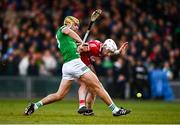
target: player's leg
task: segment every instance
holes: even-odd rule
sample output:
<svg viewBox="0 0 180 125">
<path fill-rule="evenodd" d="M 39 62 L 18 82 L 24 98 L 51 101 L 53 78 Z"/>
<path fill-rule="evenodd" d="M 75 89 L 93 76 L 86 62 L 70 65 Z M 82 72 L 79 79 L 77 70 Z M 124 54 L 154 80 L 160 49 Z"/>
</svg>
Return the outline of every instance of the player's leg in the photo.
<svg viewBox="0 0 180 125">
<path fill-rule="evenodd" d="M 79 106 L 78 113 L 82 114 L 83 112 L 85 116 L 86 115 L 92 115 L 94 114 L 92 108 L 92 107 L 94 103 L 95 97 L 96 95 L 94 91 L 90 91 L 90 89 L 88 92 L 88 89 L 85 83 L 79 80 L 78 81 L 78 82 L 80 85 L 78 92 L 79 100 Z"/>
<path fill-rule="evenodd" d="M 96 92 L 93 90 L 89 88 L 87 89 L 89 89 L 86 99 L 86 105 L 88 109 L 92 109 L 93 107 L 94 102 L 96 97 Z M 90 68 L 92 72 L 96 75 L 96 73 L 95 69 L 93 65 L 89 65 L 88 67 Z"/>
<path fill-rule="evenodd" d="M 93 109 L 93 107 L 96 97 L 96 92 L 94 91 L 88 91 L 88 93 L 86 97 L 86 105 L 88 109 Z"/>
<path fill-rule="evenodd" d="M 26 115 L 30 115 L 36 110 L 44 105 L 48 104 L 61 100 L 66 96 L 69 91 L 72 83 L 72 80 L 70 80 L 62 79 L 61 84 L 60 82 L 59 88 L 57 92 L 49 95 L 41 100 L 35 103 L 31 103 L 25 110 L 24 114 Z"/>
<path fill-rule="evenodd" d="M 78 82 L 80 85 L 78 92 L 79 100 L 79 106 L 78 113 L 82 114 L 83 113 L 87 111 L 87 107 L 85 105 L 85 100 L 87 92 L 87 86 L 85 85 L 86 84 L 81 81 L 79 79 Z"/>
<path fill-rule="evenodd" d="M 59 88 L 57 92 L 49 95 L 41 100 L 43 104 L 44 105 L 52 103 L 56 101 L 62 100 L 67 94 L 69 91 L 71 87 L 72 81 L 72 80 L 61 79 L 63 80 L 61 82 Z"/>
<path fill-rule="evenodd" d="M 80 80 L 85 83 L 86 83 L 86 84 L 88 87 L 96 92 L 99 97 L 100 95 L 100 99 L 101 97 L 103 101 L 108 105 L 112 104 L 112 100 L 111 99 L 107 93 L 104 89 L 102 85 L 95 74 L 91 71 L 90 71 L 88 72 L 87 72 L 80 77 Z"/>
<path fill-rule="evenodd" d="M 85 107 L 85 100 L 87 93 L 87 86 L 84 84 L 86 83 L 84 83 L 79 80 L 78 81 L 78 82 L 80 85 L 78 92 L 79 98 L 79 108 L 83 107 L 84 105 Z"/>
<path fill-rule="evenodd" d="M 96 92 L 92 90 L 90 90 L 92 91 L 88 90 L 88 93 L 86 97 L 86 105 L 88 110 L 84 113 L 84 115 L 89 116 L 90 116 L 94 115 L 93 108 L 93 107 L 95 100 L 96 96 Z"/>
<path fill-rule="evenodd" d="M 79 106 L 78 113 L 82 114 L 83 112 L 85 116 L 86 115 L 94 115 L 92 108 L 94 103 L 95 97 L 96 95 L 94 91 L 90 91 L 90 89 L 88 92 L 88 89 L 85 83 L 79 80 L 78 79 L 78 83 L 80 84 L 80 87 L 78 91 L 79 101 Z"/>
<path fill-rule="evenodd" d="M 100 98 L 105 102 L 112 111 L 113 115 L 116 116 L 125 115 L 131 112 L 129 111 L 131 110 L 122 109 L 124 108 L 119 109 L 113 102 L 109 95 L 104 88 L 100 82 L 95 74 L 91 71 L 90 71 L 88 72 L 87 72 L 82 75 L 81 74 L 80 80 L 85 83 L 86 83 L 87 86 L 95 91 Z"/>
</svg>

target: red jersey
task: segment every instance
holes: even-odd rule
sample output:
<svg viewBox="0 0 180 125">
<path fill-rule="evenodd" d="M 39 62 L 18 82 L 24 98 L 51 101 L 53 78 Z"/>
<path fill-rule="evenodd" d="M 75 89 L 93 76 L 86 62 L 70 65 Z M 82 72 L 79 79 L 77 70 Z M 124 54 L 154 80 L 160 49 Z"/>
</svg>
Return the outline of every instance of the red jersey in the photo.
<svg viewBox="0 0 180 125">
<path fill-rule="evenodd" d="M 99 41 L 97 40 L 90 40 L 88 43 L 87 41 L 88 45 L 88 52 L 83 52 L 80 54 L 82 62 L 83 61 L 88 67 L 91 63 L 91 62 L 90 58 L 93 57 L 101 57 L 101 48 L 103 44 Z"/>
</svg>

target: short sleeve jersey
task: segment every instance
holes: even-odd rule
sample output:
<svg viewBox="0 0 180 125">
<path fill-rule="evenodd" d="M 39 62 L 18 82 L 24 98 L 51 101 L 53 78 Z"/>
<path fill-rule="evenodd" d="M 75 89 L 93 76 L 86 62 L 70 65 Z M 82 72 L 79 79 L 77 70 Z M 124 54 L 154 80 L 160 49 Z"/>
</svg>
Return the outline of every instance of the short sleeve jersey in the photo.
<svg viewBox="0 0 180 125">
<path fill-rule="evenodd" d="M 93 57 L 101 57 L 101 51 L 102 43 L 100 41 L 96 40 L 89 40 L 91 41 L 87 42 L 88 43 L 89 51 L 87 52 L 83 52 L 79 55 L 81 55 L 81 59 L 87 66 L 91 64 L 91 62 L 90 58 Z"/>
<path fill-rule="evenodd" d="M 59 50 L 62 56 L 63 56 L 64 62 L 65 63 L 77 58 L 80 58 L 80 54 L 77 52 L 77 48 L 76 41 L 68 35 L 67 35 L 63 33 L 62 34 L 62 29 L 66 26 L 63 26 L 61 27 L 57 30 L 56 37 L 58 45 Z"/>
</svg>

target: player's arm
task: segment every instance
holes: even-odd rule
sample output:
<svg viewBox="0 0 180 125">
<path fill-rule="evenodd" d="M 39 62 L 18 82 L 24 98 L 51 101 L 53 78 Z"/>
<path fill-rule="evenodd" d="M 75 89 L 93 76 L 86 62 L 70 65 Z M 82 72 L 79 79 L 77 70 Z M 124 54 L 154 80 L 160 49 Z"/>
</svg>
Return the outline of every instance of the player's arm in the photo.
<svg viewBox="0 0 180 125">
<path fill-rule="evenodd" d="M 124 42 L 119 49 L 114 52 L 115 55 L 120 54 L 124 54 L 125 53 L 128 46 L 128 42 Z"/>
<path fill-rule="evenodd" d="M 89 51 L 89 47 L 88 43 L 84 43 L 79 46 L 78 47 L 78 52 L 80 53 L 84 52 L 88 52 Z"/>
<path fill-rule="evenodd" d="M 72 30 L 68 27 L 64 27 L 62 30 L 62 33 L 66 34 L 73 38 L 78 44 L 82 44 L 82 40 L 77 33 Z"/>
</svg>

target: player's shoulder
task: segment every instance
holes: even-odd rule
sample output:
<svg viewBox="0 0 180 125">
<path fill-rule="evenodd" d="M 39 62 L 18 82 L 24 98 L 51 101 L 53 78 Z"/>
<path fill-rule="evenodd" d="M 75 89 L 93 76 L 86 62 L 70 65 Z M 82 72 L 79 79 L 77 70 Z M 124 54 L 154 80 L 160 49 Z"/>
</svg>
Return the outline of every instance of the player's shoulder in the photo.
<svg viewBox="0 0 180 125">
<path fill-rule="evenodd" d="M 62 29 L 66 27 L 65 25 L 58 27 L 57 32 L 62 32 Z"/>
<path fill-rule="evenodd" d="M 58 27 L 57 32 L 56 30 L 56 35 L 60 37 L 61 36 L 63 35 L 62 30 L 64 27 L 65 29 L 65 25 Z"/>
<path fill-rule="evenodd" d="M 95 46 L 93 47 L 97 46 L 99 47 L 99 46 L 103 43 L 98 40 L 90 40 L 89 42 L 88 40 L 88 44 L 91 46 Z"/>
<path fill-rule="evenodd" d="M 99 53 L 102 43 L 98 40 L 91 40 L 87 43 L 89 44 L 89 49 L 92 55 L 96 56 L 100 54 Z"/>
</svg>

